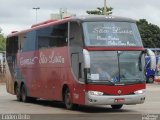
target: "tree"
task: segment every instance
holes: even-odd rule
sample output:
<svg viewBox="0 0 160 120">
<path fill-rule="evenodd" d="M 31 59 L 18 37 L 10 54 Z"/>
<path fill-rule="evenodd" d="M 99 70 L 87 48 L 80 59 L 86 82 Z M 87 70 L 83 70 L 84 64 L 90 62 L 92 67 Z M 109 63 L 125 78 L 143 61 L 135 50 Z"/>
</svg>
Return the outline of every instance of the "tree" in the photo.
<svg viewBox="0 0 160 120">
<path fill-rule="evenodd" d="M 85 11 L 89 14 L 100 15 L 104 15 L 104 7 L 97 7 L 97 9 L 95 10 L 93 10 Z M 105 8 L 107 9 L 107 13 L 108 15 L 112 14 L 112 11 L 113 9 L 114 8 L 110 7 Z"/>
<path fill-rule="evenodd" d="M 149 48 L 151 48 L 160 47 L 160 28 L 158 26 L 147 22 L 148 21 L 144 19 L 140 19 L 141 20 L 137 21 L 137 24 L 142 38 L 144 47 Z"/>
<path fill-rule="evenodd" d="M 5 49 L 6 44 L 6 40 L 4 36 L 1 32 L 0 30 L 0 51 L 4 51 Z"/>
</svg>

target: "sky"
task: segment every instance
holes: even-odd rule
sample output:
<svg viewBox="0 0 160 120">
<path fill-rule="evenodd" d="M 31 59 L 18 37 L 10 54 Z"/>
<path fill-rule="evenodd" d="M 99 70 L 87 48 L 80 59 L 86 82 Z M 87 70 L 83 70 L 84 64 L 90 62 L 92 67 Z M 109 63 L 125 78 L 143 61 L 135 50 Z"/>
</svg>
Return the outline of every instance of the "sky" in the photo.
<svg viewBox="0 0 160 120">
<path fill-rule="evenodd" d="M 41 22 L 50 19 L 50 14 L 53 13 L 58 13 L 60 9 L 61 8 L 69 10 L 67 11 L 73 13 L 74 13 L 79 16 L 80 15 L 86 15 L 86 11 L 89 10 L 93 10 L 98 7 L 102 7 L 104 4 L 104 0 L 0 0 L 0 29 L 2 29 L 2 34 L 6 35 L 13 31 L 19 31 L 21 30 L 30 28 L 30 26 L 36 23 L 36 10 L 32 8 L 36 7 L 40 7 L 40 8 L 37 12 L 37 22 Z M 118 16 L 120 16 L 132 18 L 137 20 L 141 19 L 145 19 L 151 23 L 160 26 L 160 0 L 107 0 L 107 6 L 114 8 L 113 11 L 113 15 Z"/>
</svg>

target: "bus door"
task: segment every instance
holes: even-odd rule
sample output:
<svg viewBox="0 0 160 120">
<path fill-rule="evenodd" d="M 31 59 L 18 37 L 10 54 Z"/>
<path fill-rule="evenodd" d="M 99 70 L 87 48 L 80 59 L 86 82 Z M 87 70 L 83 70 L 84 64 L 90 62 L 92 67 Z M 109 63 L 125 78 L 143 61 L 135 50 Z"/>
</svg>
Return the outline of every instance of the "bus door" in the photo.
<svg viewBox="0 0 160 120">
<path fill-rule="evenodd" d="M 84 103 L 85 98 L 83 97 L 85 96 L 84 91 L 84 79 L 83 70 L 84 66 L 83 57 L 83 45 L 82 32 L 81 25 L 77 22 L 71 22 L 70 25 L 69 35 L 70 51 L 71 64 L 74 81 L 74 86 L 75 90 L 74 88 L 73 102 L 76 102 L 80 104 L 80 103 Z"/>
</svg>

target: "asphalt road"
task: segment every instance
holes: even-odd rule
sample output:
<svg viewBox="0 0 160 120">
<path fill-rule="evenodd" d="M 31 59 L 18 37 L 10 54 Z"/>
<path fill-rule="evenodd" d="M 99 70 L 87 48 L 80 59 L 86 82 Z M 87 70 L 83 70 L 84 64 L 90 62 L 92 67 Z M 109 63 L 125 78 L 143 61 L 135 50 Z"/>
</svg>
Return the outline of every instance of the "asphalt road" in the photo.
<svg viewBox="0 0 160 120">
<path fill-rule="evenodd" d="M 17 116 L 18 116 L 18 119 L 22 119 L 26 115 L 28 115 L 28 117 L 24 119 L 35 120 L 51 120 L 49 119 L 58 120 L 109 120 L 133 120 L 150 120 L 146 118 L 156 118 L 153 120 L 160 120 L 160 85 L 152 84 L 148 84 L 147 87 L 147 95 L 146 100 L 144 104 L 134 105 L 124 105 L 122 109 L 120 110 L 114 110 L 109 106 L 102 106 L 92 107 L 84 106 L 80 106 L 78 110 L 73 111 L 69 110 L 66 110 L 63 103 L 50 101 L 43 100 L 39 100 L 33 103 L 25 103 L 16 101 L 16 97 L 13 95 L 6 93 L 6 89 L 4 84 L 0 84 L 0 120 L 2 119 L 9 120 L 12 115 Z M 9 117 L 6 115 L 10 115 Z M 142 119 L 145 118 L 147 119 Z"/>
</svg>

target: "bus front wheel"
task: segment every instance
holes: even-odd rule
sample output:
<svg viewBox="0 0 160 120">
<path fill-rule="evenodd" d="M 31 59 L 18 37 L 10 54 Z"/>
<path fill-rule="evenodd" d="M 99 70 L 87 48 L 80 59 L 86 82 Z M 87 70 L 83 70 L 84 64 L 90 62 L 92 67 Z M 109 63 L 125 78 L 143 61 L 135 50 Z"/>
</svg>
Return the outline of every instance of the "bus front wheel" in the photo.
<svg viewBox="0 0 160 120">
<path fill-rule="evenodd" d="M 72 110 L 72 109 L 76 109 L 77 105 L 72 103 L 71 99 L 71 95 L 69 90 L 68 87 L 65 91 L 64 96 L 64 101 L 66 108 Z"/>
<path fill-rule="evenodd" d="M 111 105 L 112 109 L 121 109 L 123 105 Z"/>
</svg>

